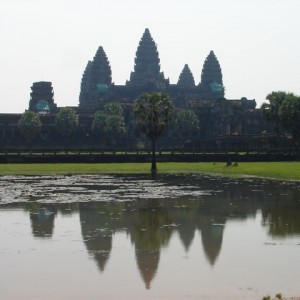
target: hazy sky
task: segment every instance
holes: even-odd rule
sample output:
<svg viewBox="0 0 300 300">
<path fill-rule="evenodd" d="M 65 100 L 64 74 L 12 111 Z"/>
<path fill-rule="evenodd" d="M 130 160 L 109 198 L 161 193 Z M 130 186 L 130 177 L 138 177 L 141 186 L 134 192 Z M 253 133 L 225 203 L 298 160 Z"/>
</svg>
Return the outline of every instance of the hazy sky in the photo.
<svg viewBox="0 0 300 300">
<path fill-rule="evenodd" d="M 52 81 L 55 100 L 58 106 L 78 106 L 81 77 L 88 61 L 93 58 L 99 46 L 103 46 L 112 68 L 113 83 L 124 84 L 133 69 L 135 53 L 145 28 L 149 28 L 152 36 L 157 45 L 161 62 L 161 69 L 172 84 L 176 83 L 184 65 L 188 63 L 198 85 L 200 79 L 203 63 L 210 50 L 214 50 L 222 68 L 223 78 L 227 99 L 238 99 L 244 96 L 250 99 L 256 99 L 259 106 L 269 92 L 276 90 L 290 91 L 300 96 L 300 0 L 127 0 L 0 0 L 0 97 L 1 105 L 0 112 L 22 112 L 28 108 L 31 83 L 38 81 Z"/>
</svg>

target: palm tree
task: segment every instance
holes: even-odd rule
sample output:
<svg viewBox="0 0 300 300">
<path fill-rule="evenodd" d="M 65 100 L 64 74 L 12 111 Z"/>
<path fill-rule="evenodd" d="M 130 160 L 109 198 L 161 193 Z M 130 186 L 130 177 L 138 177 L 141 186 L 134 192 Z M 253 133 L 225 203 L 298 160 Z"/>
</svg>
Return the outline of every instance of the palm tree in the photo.
<svg viewBox="0 0 300 300">
<path fill-rule="evenodd" d="M 156 141 L 168 125 L 171 119 L 174 107 L 172 102 L 169 96 L 165 93 L 144 93 L 139 97 L 135 103 L 134 108 L 135 115 L 139 129 L 151 140 L 152 144 L 152 162 L 151 169 L 152 173 L 156 173 L 157 169 L 156 162 L 156 157 L 155 153 Z"/>
<path fill-rule="evenodd" d="M 270 103 L 263 103 L 261 107 L 262 113 L 266 120 L 274 125 L 275 133 L 279 136 L 281 128 L 281 125 L 279 113 L 280 108 L 285 99 L 287 95 L 287 93 L 285 92 L 279 91 L 277 92 L 271 92 L 273 93 L 267 95 L 266 100 L 270 101 L 268 102 Z"/>
</svg>

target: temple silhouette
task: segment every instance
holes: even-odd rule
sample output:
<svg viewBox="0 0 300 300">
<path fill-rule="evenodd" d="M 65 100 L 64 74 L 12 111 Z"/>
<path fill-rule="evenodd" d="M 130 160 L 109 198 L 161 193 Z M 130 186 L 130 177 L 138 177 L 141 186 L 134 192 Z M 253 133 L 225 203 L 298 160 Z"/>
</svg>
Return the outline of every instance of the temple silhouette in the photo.
<svg viewBox="0 0 300 300">
<path fill-rule="evenodd" d="M 169 79 L 166 79 L 164 74 L 160 69 L 160 59 L 157 47 L 147 27 L 144 33 L 137 48 L 134 69 L 130 74 L 130 78 L 125 85 L 115 85 L 112 81 L 112 72 L 109 61 L 104 51 L 103 47 L 99 47 L 92 61 L 88 61 L 87 65 L 82 77 L 79 101 L 79 111 L 84 112 L 92 112 L 100 108 L 103 101 L 118 99 L 122 102 L 129 103 L 133 101 L 143 92 L 165 92 L 169 94 L 177 107 L 184 107 L 189 106 L 188 100 L 224 100 L 224 91 L 221 67 L 213 51 L 210 52 L 204 63 L 201 77 L 201 81 L 197 86 L 188 64 L 185 65 L 179 77 L 177 84 L 170 84 Z M 249 108 L 255 108 L 255 101 L 246 101 Z"/>
<path fill-rule="evenodd" d="M 177 83 L 172 84 L 161 70 L 158 48 L 148 28 L 146 28 L 138 45 L 134 62 L 134 68 L 124 85 L 118 85 L 113 82 L 112 71 L 109 60 L 102 46 L 98 48 L 93 59 L 88 61 L 82 76 L 79 99 L 79 104 L 73 107 L 79 117 L 79 128 L 73 142 L 75 147 L 79 143 L 88 146 L 95 142 L 91 134 L 91 125 L 96 111 L 102 110 L 107 103 L 117 102 L 123 107 L 127 137 L 119 142 L 121 146 L 135 145 L 141 140 L 133 123 L 134 118 L 133 109 L 134 101 L 144 92 L 162 92 L 167 93 L 173 101 L 176 113 L 185 108 L 194 111 L 200 122 L 199 130 L 187 137 L 195 143 L 228 135 L 252 135 L 259 134 L 267 128 L 260 109 L 256 109 L 256 101 L 243 97 L 239 99 L 226 99 L 221 66 L 214 51 L 210 51 L 203 64 L 200 83 L 196 82 L 188 64 L 184 65 L 182 71 L 179 75 Z M 41 137 L 35 140 L 34 144 L 38 146 L 61 145 L 61 140 L 55 130 L 55 117 L 60 107 L 54 98 L 54 88 L 51 82 L 45 81 L 32 83 L 28 110 L 36 112 L 43 116 L 42 121 L 43 125 Z M 0 129 L 2 133 L 2 144 L 11 146 L 25 144 L 18 130 L 18 124 L 21 114 L 9 114 L 1 113 L 0 118 Z M 163 140 L 165 145 L 178 146 L 179 134 L 171 128 Z M 212 144 L 208 146 L 217 146 Z"/>
</svg>

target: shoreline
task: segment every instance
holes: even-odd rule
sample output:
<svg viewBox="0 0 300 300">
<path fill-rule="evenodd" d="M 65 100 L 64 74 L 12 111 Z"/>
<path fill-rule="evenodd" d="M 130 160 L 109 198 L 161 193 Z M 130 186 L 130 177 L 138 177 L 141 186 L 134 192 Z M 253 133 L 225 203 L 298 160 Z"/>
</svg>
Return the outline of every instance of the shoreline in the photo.
<svg viewBox="0 0 300 300">
<path fill-rule="evenodd" d="M 158 169 L 157 174 L 205 174 L 213 176 L 220 176 L 240 179 L 243 178 L 252 178 L 276 180 L 287 181 L 300 181 L 300 162 L 250 162 L 241 163 L 227 167 L 225 162 L 212 163 L 200 162 L 196 163 L 166 162 L 163 163 L 157 163 Z M 88 164 L 84 163 L 64 163 L 54 164 L 47 163 L 43 164 L 0 164 L 0 176 L 12 175 L 60 175 L 93 174 L 106 174 L 110 175 L 115 174 L 150 174 L 150 163 L 92 163 Z"/>
</svg>

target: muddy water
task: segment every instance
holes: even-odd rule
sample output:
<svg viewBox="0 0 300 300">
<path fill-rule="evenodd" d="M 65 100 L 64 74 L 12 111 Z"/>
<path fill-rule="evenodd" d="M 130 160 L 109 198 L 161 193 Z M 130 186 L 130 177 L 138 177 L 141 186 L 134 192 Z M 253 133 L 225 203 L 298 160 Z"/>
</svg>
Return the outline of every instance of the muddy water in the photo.
<svg viewBox="0 0 300 300">
<path fill-rule="evenodd" d="M 196 175 L 164 175 L 152 180 L 146 176 L 93 176 L 0 177 L 0 299 L 131 299 L 261 299 L 264 295 L 280 293 L 286 296 L 300 296 L 300 183 L 290 183 L 251 179 L 234 180 Z"/>
</svg>

